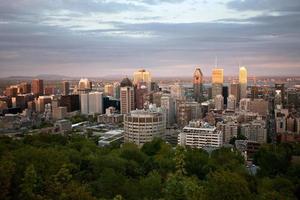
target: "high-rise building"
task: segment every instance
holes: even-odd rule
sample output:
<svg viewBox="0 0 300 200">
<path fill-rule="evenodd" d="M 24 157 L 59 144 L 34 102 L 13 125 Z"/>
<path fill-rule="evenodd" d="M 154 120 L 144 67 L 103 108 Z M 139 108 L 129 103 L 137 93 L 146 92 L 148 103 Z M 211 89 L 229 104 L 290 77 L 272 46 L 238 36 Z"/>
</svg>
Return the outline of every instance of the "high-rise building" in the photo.
<svg viewBox="0 0 300 200">
<path fill-rule="evenodd" d="M 124 141 L 127 142 L 131 142 L 136 144 L 139 146 L 141 146 L 147 142 L 150 142 L 153 138 L 160 137 L 164 137 L 164 136 L 166 129 L 166 124 L 165 113 L 162 112 L 157 109 L 156 110 L 150 109 L 152 110 L 136 110 L 132 111 L 129 113 L 124 115 Z"/>
<path fill-rule="evenodd" d="M 248 76 L 247 73 L 247 69 L 244 67 L 240 67 L 239 72 L 239 76 L 240 92 L 241 98 L 247 98 L 247 80 Z"/>
<path fill-rule="evenodd" d="M 224 97 L 221 95 L 217 95 L 214 99 L 215 105 L 215 109 L 218 110 L 223 110 L 224 108 Z"/>
<path fill-rule="evenodd" d="M 227 99 L 229 94 L 228 87 L 229 86 L 223 86 L 222 89 L 222 95 L 224 99 L 224 105 L 227 105 Z"/>
<path fill-rule="evenodd" d="M 104 89 L 104 91 L 105 95 L 110 96 L 114 96 L 114 88 L 113 84 L 105 84 Z"/>
<path fill-rule="evenodd" d="M 223 84 L 224 82 L 224 70 L 220 68 L 214 68 L 212 71 L 212 83 L 216 83 Z"/>
<path fill-rule="evenodd" d="M 39 96 L 36 104 L 36 111 L 39 112 L 44 112 L 45 110 L 46 104 L 51 104 L 52 99 L 51 96 Z"/>
<path fill-rule="evenodd" d="M 139 82 L 136 86 L 135 94 L 135 98 L 136 108 L 139 109 L 143 109 L 145 104 L 145 94 L 149 93 L 148 92 L 147 84 L 143 82 Z"/>
<path fill-rule="evenodd" d="M 171 94 L 163 94 L 161 98 L 161 107 L 165 110 L 166 114 L 166 119 L 167 127 L 171 127 L 175 122 L 175 104 L 174 99 L 169 95 Z"/>
<path fill-rule="evenodd" d="M 275 85 L 275 89 L 276 95 L 280 96 L 282 106 L 283 104 L 284 106 L 285 100 L 285 85 L 282 83 L 276 83 Z"/>
<path fill-rule="evenodd" d="M 151 76 L 150 72 L 145 70 L 146 69 L 143 69 L 139 70 L 135 72 L 134 71 L 133 78 L 133 84 L 135 84 L 135 85 L 139 82 L 144 82 L 148 84 L 151 83 Z M 152 86 L 150 85 L 149 85 L 150 87 Z"/>
<path fill-rule="evenodd" d="M 61 96 L 60 102 L 59 105 L 65 107 L 67 107 L 67 111 L 70 112 L 76 111 L 80 110 L 79 95 L 67 95 L 65 96 Z"/>
<path fill-rule="evenodd" d="M 87 79 L 80 79 L 77 89 L 78 94 L 80 94 L 89 93 L 92 89 L 92 82 Z"/>
<path fill-rule="evenodd" d="M 62 91 L 63 95 L 69 95 L 70 91 L 70 83 L 67 81 L 63 81 L 62 87 L 63 85 Z"/>
<path fill-rule="evenodd" d="M 176 83 L 170 86 L 170 90 L 171 96 L 175 99 L 182 99 L 186 98 L 184 96 L 185 92 L 183 87 L 180 83 Z"/>
<path fill-rule="evenodd" d="M 200 104 L 203 100 L 203 76 L 202 72 L 200 68 L 196 68 L 195 73 L 194 71 L 193 81 L 194 97 L 195 101 L 199 102 Z"/>
<path fill-rule="evenodd" d="M 121 114 L 126 114 L 130 113 L 130 111 L 135 109 L 135 100 L 134 88 L 132 83 L 128 78 L 124 78 L 121 82 L 120 87 L 120 96 L 121 110 Z"/>
<path fill-rule="evenodd" d="M 237 102 L 236 97 L 233 95 L 229 95 L 229 97 L 227 99 L 227 108 L 228 110 L 235 111 Z"/>
<path fill-rule="evenodd" d="M 92 92 L 88 93 L 85 93 L 80 95 L 81 109 L 81 113 L 84 114 L 102 114 L 103 112 L 103 93 L 99 92 Z"/>
<path fill-rule="evenodd" d="M 43 80 L 38 79 L 34 79 L 33 81 L 32 79 L 32 93 L 36 96 L 42 96 L 44 93 L 44 85 Z"/>
<path fill-rule="evenodd" d="M 119 82 L 115 82 L 113 85 L 114 89 L 113 87 L 114 95 L 113 94 L 114 98 L 119 99 L 120 99 L 120 83 Z"/>
<path fill-rule="evenodd" d="M 232 83 L 231 85 L 230 83 L 230 95 L 234 95 L 236 97 L 236 101 L 239 102 L 240 100 L 240 84 L 236 83 Z"/>
<path fill-rule="evenodd" d="M 242 111 L 250 111 L 250 107 L 251 99 L 249 98 L 244 98 L 240 100 L 239 109 Z"/>
<path fill-rule="evenodd" d="M 214 68 L 212 72 L 212 96 L 213 100 L 217 95 L 222 95 L 222 92 L 224 80 L 224 70 L 219 68 Z"/>
</svg>

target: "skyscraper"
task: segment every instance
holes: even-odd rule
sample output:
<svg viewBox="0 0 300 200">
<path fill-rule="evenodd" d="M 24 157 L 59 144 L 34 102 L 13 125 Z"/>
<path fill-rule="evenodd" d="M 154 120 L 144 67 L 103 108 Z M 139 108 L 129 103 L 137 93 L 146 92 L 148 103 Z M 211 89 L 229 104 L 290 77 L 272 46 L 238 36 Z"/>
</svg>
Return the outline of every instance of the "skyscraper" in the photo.
<svg viewBox="0 0 300 200">
<path fill-rule="evenodd" d="M 222 89 L 224 81 L 224 70 L 220 68 L 214 68 L 212 72 L 212 96 L 213 100 L 217 95 L 222 95 Z"/>
<path fill-rule="evenodd" d="M 126 114 L 130 113 L 130 111 L 135 109 L 135 105 L 134 96 L 135 98 L 134 92 L 134 88 L 132 82 L 127 78 L 125 78 L 121 81 L 120 86 L 120 96 L 121 110 L 121 114 Z"/>
<path fill-rule="evenodd" d="M 240 92 L 241 98 L 247 98 L 247 69 L 244 67 L 240 67 L 239 70 L 239 76 Z"/>
<path fill-rule="evenodd" d="M 42 96 L 44 93 L 44 89 L 43 80 L 38 79 L 34 79 L 33 81 L 32 79 L 32 93 L 37 96 Z"/>
<path fill-rule="evenodd" d="M 62 90 L 63 94 L 64 95 L 69 95 L 70 89 L 70 83 L 67 81 L 63 81 L 63 89 L 62 87 L 63 91 Z"/>
<path fill-rule="evenodd" d="M 236 83 L 232 83 L 230 86 L 230 95 L 232 95 L 236 97 L 236 101 L 239 102 L 240 100 L 240 84 Z"/>
<path fill-rule="evenodd" d="M 93 92 L 89 93 L 85 93 L 80 95 L 81 109 L 81 113 L 84 114 L 96 114 L 94 113 L 102 114 L 103 112 L 103 93 L 99 92 Z"/>
<path fill-rule="evenodd" d="M 133 84 L 136 85 L 140 82 L 143 82 L 147 84 L 148 91 L 152 90 L 151 89 L 151 76 L 150 72 L 145 70 L 146 69 L 142 69 L 140 70 L 139 70 L 135 72 L 134 71 L 133 78 Z"/>
<path fill-rule="evenodd" d="M 204 101 L 203 100 L 203 76 L 202 72 L 200 68 L 196 68 L 195 73 L 194 71 L 193 81 L 194 97 L 195 101 L 200 102 Z"/>
<path fill-rule="evenodd" d="M 110 96 L 114 96 L 114 86 L 111 84 L 106 84 L 104 87 L 104 91 L 105 95 Z"/>
</svg>

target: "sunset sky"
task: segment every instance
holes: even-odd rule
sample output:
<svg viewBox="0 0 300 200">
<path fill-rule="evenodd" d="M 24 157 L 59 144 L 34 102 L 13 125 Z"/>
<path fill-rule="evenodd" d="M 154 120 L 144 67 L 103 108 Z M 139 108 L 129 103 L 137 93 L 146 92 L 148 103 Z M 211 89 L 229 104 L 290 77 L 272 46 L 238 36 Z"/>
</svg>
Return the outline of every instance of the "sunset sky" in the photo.
<svg viewBox="0 0 300 200">
<path fill-rule="evenodd" d="M 51 74 L 85 77 L 89 76 L 130 75 L 138 68 L 145 68 L 152 72 L 154 76 L 191 76 L 196 65 L 200 66 L 205 76 L 209 76 L 217 58 L 219 67 L 224 68 L 225 75 L 233 75 L 238 73 L 238 65 L 245 65 L 251 75 L 300 75 L 300 0 L 294 0 L 126 0 L 0 0 L 0 76 Z"/>
</svg>

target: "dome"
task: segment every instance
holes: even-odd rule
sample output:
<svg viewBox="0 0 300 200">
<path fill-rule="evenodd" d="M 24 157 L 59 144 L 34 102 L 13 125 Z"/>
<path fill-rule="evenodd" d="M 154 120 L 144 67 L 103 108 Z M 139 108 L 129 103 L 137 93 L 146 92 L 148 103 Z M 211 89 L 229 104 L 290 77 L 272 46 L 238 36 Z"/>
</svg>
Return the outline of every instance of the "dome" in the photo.
<svg viewBox="0 0 300 200">
<path fill-rule="evenodd" d="M 132 87 L 133 85 L 130 79 L 126 78 L 125 78 L 121 81 L 120 86 L 123 87 Z"/>
</svg>

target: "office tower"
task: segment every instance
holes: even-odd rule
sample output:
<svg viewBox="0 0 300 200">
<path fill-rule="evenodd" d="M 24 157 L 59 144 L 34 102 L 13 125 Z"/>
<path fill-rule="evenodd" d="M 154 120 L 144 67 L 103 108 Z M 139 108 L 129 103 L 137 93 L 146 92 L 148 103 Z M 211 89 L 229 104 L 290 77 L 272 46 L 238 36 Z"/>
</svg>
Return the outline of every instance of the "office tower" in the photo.
<svg viewBox="0 0 300 200">
<path fill-rule="evenodd" d="M 114 89 L 114 96 L 113 94 L 114 98 L 119 99 L 120 99 L 120 83 L 119 82 L 115 82 L 113 85 Z"/>
<path fill-rule="evenodd" d="M 196 101 L 200 103 L 203 101 L 203 76 L 202 72 L 200 68 L 196 68 L 195 73 L 194 71 L 193 82 L 194 97 L 195 101 Z"/>
<path fill-rule="evenodd" d="M 237 83 L 234 83 L 230 84 L 230 95 L 234 95 L 236 97 L 236 101 L 239 102 L 240 100 L 240 85 Z"/>
<path fill-rule="evenodd" d="M 170 94 L 163 94 L 161 98 L 161 108 L 163 108 L 165 110 L 166 114 L 166 119 L 167 127 L 171 127 L 175 122 L 175 104 L 174 100 L 171 96 Z"/>
<path fill-rule="evenodd" d="M 147 83 L 147 85 L 149 88 L 150 90 L 151 86 L 151 76 L 150 72 L 145 70 L 146 69 L 143 69 L 139 70 L 135 72 L 134 71 L 133 78 L 133 84 L 135 85 L 139 82 L 143 82 Z"/>
<path fill-rule="evenodd" d="M 132 111 L 127 114 L 124 115 L 124 141 L 126 142 L 130 142 L 134 143 L 139 146 L 141 146 L 147 142 L 149 142 L 154 138 L 159 137 L 163 137 L 165 133 L 166 129 L 166 124 L 165 113 L 162 112 L 157 109 L 158 110 L 154 110 L 153 109 L 149 110 L 136 110 Z"/>
<path fill-rule="evenodd" d="M 175 99 L 182 99 L 186 98 L 184 96 L 185 92 L 183 86 L 179 83 L 175 83 L 175 84 L 170 86 L 170 90 L 171 96 Z"/>
<path fill-rule="evenodd" d="M 224 105 L 227 105 L 227 99 L 229 94 L 228 87 L 229 86 L 223 86 L 222 89 L 222 95 L 224 99 Z"/>
<path fill-rule="evenodd" d="M 222 131 L 217 129 L 215 126 L 211 126 L 207 123 L 197 121 L 193 121 L 183 128 L 183 129 L 178 136 L 178 144 L 182 146 L 187 146 L 193 148 L 199 148 L 212 147 L 217 148 L 222 146 L 223 144 L 223 135 Z"/>
<path fill-rule="evenodd" d="M 92 89 L 92 82 L 91 82 L 87 79 L 80 79 L 77 90 L 78 92 L 78 94 L 82 94 L 90 92 Z"/>
<path fill-rule="evenodd" d="M 224 108 L 224 97 L 222 95 L 218 95 L 214 98 L 215 104 L 215 109 L 218 110 L 223 110 Z"/>
<path fill-rule="evenodd" d="M 80 95 L 81 111 L 81 113 L 86 115 L 91 114 L 102 114 L 103 112 L 103 93 L 99 92 L 91 92 L 89 93 L 85 93 Z"/>
<path fill-rule="evenodd" d="M 105 95 L 110 96 L 114 96 L 114 88 L 113 84 L 105 84 L 104 89 L 104 91 Z"/>
<path fill-rule="evenodd" d="M 103 112 L 103 93 L 101 92 L 92 92 L 90 93 L 89 94 L 89 114 L 102 114 Z"/>
<path fill-rule="evenodd" d="M 80 94 L 80 106 L 81 114 L 83 114 L 87 115 L 89 112 L 89 101 L 88 97 L 89 97 L 88 93 L 82 93 L 84 94 Z"/>
<path fill-rule="evenodd" d="M 183 127 L 187 125 L 191 120 L 199 120 L 197 119 L 201 118 L 202 114 L 201 104 L 197 102 L 193 101 L 177 100 L 176 103 L 176 114 L 177 124 L 179 127 Z"/>
<path fill-rule="evenodd" d="M 258 86 L 252 86 L 251 89 L 251 97 L 252 101 L 253 99 L 257 99 L 259 96 L 259 90 Z"/>
<path fill-rule="evenodd" d="M 145 96 L 148 92 L 147 83 L 143 82 L 139 82 L 138 84 L 137 82 L 135 93 L 135 98 L 136 108 L 139 109 L 143 109 L 145 105 L 146 101 L 145 103 Z"/>
<path fill-rule="evenodd" d="M 285 101 L 285 87 L 283 83 L 275 83 L 275 91 L 278 96 L 280 96 L 281 100 L 281 104 L 284 105 Z"/>
<path fill-rule="evenodd" d="M 39 96 L 36 103 L 36 111 L 39 112 L 44 112 L 45 110 L 45 105 L 47 104 L 51 104 L 52 98 L 51 100 L 51 96 Z"/>
<path fill-rule="evenodd" d="M 247 69 L 244 67 L 240 67 L 239 70 L 239 76 L 240 92 L 241 98 L 247 98 L 247 77 L 248 79 L 247 73 Z"/>
<path fill-rule="evenodd" d="M 65 96 L 61 96 L 60 102 L 59 105 L 65 107 L 67 107 L 67 111 L 70 112 L 76 111 L 80 110 L 79 95 L 67 95 Z"/>
<path fill-rule="evenodd" d="M 24 94 L 31 93 L 31 84 L 26 82 L 19 84 L 19 89 L 18 93 L 20 94 Z"/>
<path fill-rule="evenodd" d="M 237 102 L 236 97 L 233 95 L 229 95 L 229 97 L 227 99 L 227 108 L 228 110 L 235 111 Z"/>
<path fill-rule="evenodd" d="M 44 93 L 44 85 L 43 80 L 38 79 L 34 79 L 33 81 L 32 79 L 32 93 L 36 96 L 42 96 Z"/>
<path fill-rule="evenodd" d="M 213 100 L 217 95 L 222 95 L 222 89 L 224 81 L 224 70 L 219 68 L 214 68 L 212 72 L 212 96 Z"/>
<path fill-rule="evenodd" d="M 63 81 L 62 87 L 63 86 L 62 90 L 62 94 L 65 95 L 69 95 L 70 91 L 70 83 L 67 81 Z"/>
<path fill-rule="evenodd" d="M 121 81 L 120 86 L 120 96 L 121 110 L 121 114 L 126 114 L 130 113 L 130 111 L 135 109 L 135 100 L 134 88 L 132 82 L 127 78 L 125 78 Z"/>
</svg>

